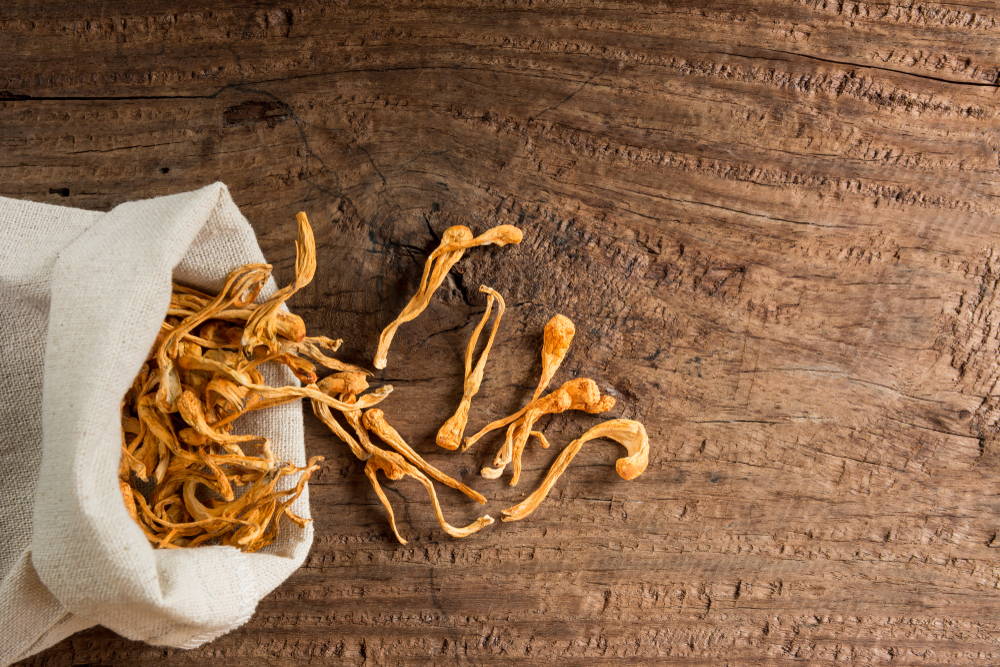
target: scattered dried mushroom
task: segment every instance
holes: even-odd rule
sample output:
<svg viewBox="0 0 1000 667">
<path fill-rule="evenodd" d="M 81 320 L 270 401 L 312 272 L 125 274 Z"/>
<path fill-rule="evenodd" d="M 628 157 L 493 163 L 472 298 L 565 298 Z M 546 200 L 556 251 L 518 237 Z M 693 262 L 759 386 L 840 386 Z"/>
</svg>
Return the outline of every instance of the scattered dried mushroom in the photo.
<svg viewBox="0 0 1000 667">
<path fill-rule="evenodd" d="M 269 264 L 249 264 L 231 271 L 217 295 L 175 283 L 167 313 L 154 346 L 122 402 L 122 452 L 119 480 L 126 507 L 154 546 L 164 548 L 192 547 L 212 542 L 254 552 L 275 541 L 283 518 L 303 526 L 307 521 L 290 510 L 324 457 L 311 457 L 304 466 L 276 460 L 266 437 L 233 433 L 236 420 L 247 413 L 300 399 L 308 399 L 315 415 L 364 465 L 363 471 L 386 511 L 392 531 L 400 543 L 406 544 L 396 525 L 394 511 L 378 479 L 379 471 L 392 482 L 411 476 L 426 489 L 439 525 L 451 537 L 466 537 L 495 522 L 488 514 L 461 528 L 446 522 L 434 486 L 434 480 L 485 504 L 486 497 L 425 461 L 388 422 L 383 411 L 375 407 L 392 392 L 391 384 L 368 392 L 370 372 L 333 357 L 343 341 L 307 334 L 304 321 L 283 307 L 287 300 L 312 281 L 316 268 L 315 240 L 306 215 L 299 212 L 294 281 L 258 303 L 254 303 L 272 272 Z M 463 395 L 453 415 L 437 430 L 436 443 L 444 449 L 463 451 L 490 432 L 507 426 L 506 436 L 491 465 L 481 469 L 482 477 L 496 478 L 512 463 L 511 487 L 519 481 L 523 451 L 532 436 L 546 449 L 550 442 L 534 426 L 542 416 L 572 410 L 598 414 L 614 408 L 615 398 L 602 394 L 592 378 L 576 378 L 543 395 L 566 355 L 575 334 L 573 322 L 556 314 L 544 327 L 540 378 L 530 400 L 516 413 L 492 422 L 462 442 L 473 396 L 478 392 L 506 305 L 502 296 L 490 287 L 480 286 L 488 304 L 466 347 Z M 476 237 L 466 226 L 449 227 L 427 261 L 417 290 L 398 316 L 381 332 L 373 366 L 383 369 L 397 328 L 422 313 L 454 264 L 473 246 L 520 244 L 523 232 L 512 225 L 499 225 Z M 630 454 L 616 461 L 617 474 L 629 481 L 644 471 L 648 461 L 648 437 L 641 423 L 617 418 L 594 426 L 562 450 L 537 489 L 520 503 L 502 511 L 504 522 L 524 519 L 538 507 L 586 441 L 606 437 L 622 444 Z M 265 363 L 283 364 L 304 386 L 270 386 L 259 369 Z M 496 313 L 488 337 L 475 363 L 475 349 L 496 305 Z M 320 368 L 333 372 L 319 379 Z"/>
<path fill-rule="evenodd" d="M 444 231 L 440 245 L 428 256 L 417 291 L 394 321 L 385 327 L 380 335 L 373 365 L 377 369 L 384 369 L 387 363 L 388 350 L 399 326 L 416 318 L 427 307 L 433 294 L 443 282 L 451 268 L 460 260 L 466 250 L 474 247 L 494 244 L 500 246 L 520 243 L 523 237 L 522 231 L 513 225 L 499 225 L 474 238 L 471 231 L 467 226 L 457 225 L 448 228 Z"/>
<path fill-rule="evenodd" d="M 483 285 L 479 290 L 487 295 L 487 304 L 481 320 L 472 333 L 466 350 L 463 395 L 455 412 L 439 429 L 436 436 L 436 444 L 446 449 L 453 450 L 457 449 L 461 443 L 467 423 L 472 399 L 479 390 L 484 375 L 485 365 L 495 339 L 501 319 L 505 311 L 505 302 L 502 296 L 493 289 Z M 488 338 L 477 362 L 473 366 L 473 356 L 480 335 L 491 314 L 494 303 L 497 303 L 497 313 Z"/>
<path fill-rule="evenodd" d="M 523 519 L 530 515 L 547 495 L 556 482 L 585 443 L 593 439 L 604 438 L 614 440 L 626 448 L 628 456 L 619 458 L 616 463 L 616 471 L 624 480 L 631 480 L 644 472 L 648 464 L 649 442 L 645 427 L 637 421 L 625 419 L 613 419 L 594 426 L 564 448 L 553 463 L 539 487 L 523 501 L 502 511 L 502 521 L 515 521 Z"/>
</svg>

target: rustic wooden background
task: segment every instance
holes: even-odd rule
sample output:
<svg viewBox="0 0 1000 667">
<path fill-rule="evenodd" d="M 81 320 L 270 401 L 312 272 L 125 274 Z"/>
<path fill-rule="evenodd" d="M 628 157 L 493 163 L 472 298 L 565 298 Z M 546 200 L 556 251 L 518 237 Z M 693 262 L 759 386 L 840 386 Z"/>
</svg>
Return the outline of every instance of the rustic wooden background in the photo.
<svg viewBox="0 0 1000 667">
<path fill-rule="evenodd" d="M 611 444 L 589 445 L 536 516 L 456 542 L 438 532 L 420 488 L 400 483 L 392 494 L 411 545 L 397 546 L 356 462 L 309 417 L 307 448 L 330 462 L 311 486 L 318 539 L 305 567 L 265 600 L 248 626 L 189 653 L 148 647 L 97 629 L 79 634 L 33 659 L 30 664 L 295 664 L 311 660 L 383 663 L 655 660 L 690 664 L 807 663 L 996 664 L 1000 661 L 1000 367 L 996 363 L 1000 300 L 1000 5 L 993 2 L 714 0 L 664 2 L 540 1 L 293 3 L 138 0 L 126 3 L 6 1 L 0 9 L 0 193 L 93 209 L 224 180 L 253 225 L 280 278 L 292 274 L 294 211 L 306 209 L 317 225 L 320 265 L 317 281 L 292 303 L 313 329 L 346 338 L 349 360 L 370 360 L 377 332 L 405 301 L 437 236 L 447 225 L 517 223 L 527 232 L 521 248 L 471 252 L 422 319 L 403 328 L 384 377 L 398 388 L 385 407 L 395 425 L 434 461 L 488 493 L 494 513 L 531 489 L 554 454 L 531 448 L 526 479 L 515 490 L 475 475 L 495 440 L 464 456 L 435 451 L 430 437 L 460 396 L 460 351 L 482 307 L 478 284 L 501 289 L 511 306 L 472 417 L 474 427 L 519 405 L 535 382 L 541 325 L 557 311 L 578 322 L 578 341 L 557 381 L 588 374 L 621 399 L 615 413 L 646 422 L 654 444 L 650 469 L 633 483 L 615 477 Z M 548 437 L 560 445 L 596 421 L 578 414 L 544 421 Z M 477 509 L 449 492 L 446 509 L 457 524 Z"/>
</svg>

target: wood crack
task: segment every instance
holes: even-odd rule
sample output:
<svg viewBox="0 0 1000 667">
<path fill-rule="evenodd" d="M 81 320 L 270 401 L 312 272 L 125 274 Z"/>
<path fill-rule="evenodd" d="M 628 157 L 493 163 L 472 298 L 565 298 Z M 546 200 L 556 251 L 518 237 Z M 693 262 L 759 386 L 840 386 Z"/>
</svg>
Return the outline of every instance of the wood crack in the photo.
<svg viewBox="0 0 1000 667">
<path fill-rule="evenodd" d="M 926 80 L 962 86 L 994 88 L 1000 87 L 1000 83 L 995 81 L 990 83 L 982 82 L 964 81 L 939 77 L 875 65 L 832 59 L 796 52 L 777 49 L 767 49 L 770 51 L 821 62 L 865 69 L 871 69 L 883 71 L 910 77 L 914 77 Z"/>
</svg>

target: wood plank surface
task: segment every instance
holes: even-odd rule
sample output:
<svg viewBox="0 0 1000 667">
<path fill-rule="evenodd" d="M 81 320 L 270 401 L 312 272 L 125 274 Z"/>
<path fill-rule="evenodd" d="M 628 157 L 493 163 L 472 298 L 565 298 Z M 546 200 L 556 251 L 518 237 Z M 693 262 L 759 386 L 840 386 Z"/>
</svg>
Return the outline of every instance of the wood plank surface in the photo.
<svg viewBox="0 0 1000 667">
<path fill-rule="evenodd" d="M 994 665 L 1000 663 L 1000 368 L 995 361 L 1000 335 L 1000 5 L 993 2 L 777 0 L 376 2 L 6 1 L 0 9 L 0 194 L 96 209 L 223 180 L 250 221 L 280 280 L 292 275 L 295 211 L 307 210 L 316 226 L 320 262 L 317 280 L 291 303 L 314 331 L 344 337 L 347 360 L 370 361 L 378 331 L 409 297 L 428 252 L 446 226 L 515 223 L 527 233 L 521 247 L 469 252 L 423 317 L 402 329 L 383 378 L 398 388 L 384 406 L 392 422 L 432 461 L 488 494 L 493 514 L 533 489 L 556 452 L 530 448 L 520 486 L 480 479 L 476 471 L 498 443 L 488 439 L 463 456 L 434 449 L 433 433 L 461 395 L 461 350 L 483 307 L 479 284 L 500 289 L 510 306 L 471 417 L 474 428 L 519 406 L 534 386 L 542 324 L 558 311 L 577 322 L 577 340 L 557 381 L 588 375 L 620 400 L 614 414 L 644 421 L 653 440 L 650 468 L 632 483 L 615 477 L 611 444 L 589 444 L 535 516 L 456 541 L 439 532 L 420 488 L 400 482 L 391 493 L 410 545 L 395 544 L 379 506 L 351 455 L 307 415 L 307 450 L 329 459 L 311 486 L 317 540 L 305 567 L 264 600 L 247 626 L 198 650 L 146 647 L 97 628 L 71 637 L 26 664 L 230 665 L 335 662 L 380 664 L 627 661 L 684 664 L 883 664 Z M 564 414 L 541 423 L 557 449 L 599 418 Z M 450 492 L 443 500 L 454 524 L 474 517 L 478 509 Z"/>
</svg>

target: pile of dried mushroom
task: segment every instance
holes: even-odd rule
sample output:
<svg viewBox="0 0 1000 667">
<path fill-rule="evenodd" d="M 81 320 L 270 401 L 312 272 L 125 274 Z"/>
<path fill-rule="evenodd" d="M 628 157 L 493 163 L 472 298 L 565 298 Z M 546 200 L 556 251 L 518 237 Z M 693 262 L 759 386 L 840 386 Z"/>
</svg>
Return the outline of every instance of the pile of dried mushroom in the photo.
<svg viewBox="0 0 1000 667">
<path fill-rule="evenodd" d="M 384 507 L 397 540 L 406 542 L 397 529 L 393 508 L 380 484 L 378 472 L 391 481 L 413 476 L 427 491 L 442 530 L 454 537 L 465 537 L 494 522 L 488 514 L 461 528 L 446 522 L 435 490 L 434 481 L 455 489 L 481 504 L 486 497 L 425 461 L 388 422 L 383 411 L 376 406 L 392 392 L 390 384 L 368 392 L 370 372 L 332 357 L 343 341 L 307 335 L 303 320 L 284 308 L 284 302 L 312 280 L 316 266 L 315 241 L 306 215 L 299 212 L 294 281 L 258 303 L 257 299 L 272 271 L 269 264 L 249 264 L 231 271 L 217 295 L 175 284 L 166 317 L 154 346 L 122 402 L 122 454 L 119 479 L 126 506 L 153 545 L 169 549 L 219 543 L 254 552 L 273 542 L 284 518 L 301 525 L 306 521 L 289 509 L 323 459 L 314 456 L 303 467 L 276 460 L 266 437 L 233 434 L 234 423 L 245 414 L 295 400 L 308 399 L 315 415 L 365 464 L 363 470 Z M 540 377 L 531 399 L 517 412 L 493 422 L 463 440 L 472 401 L 484 377 L 485 366 L 506 307 L 502 295 L 482 285 L 488 304 L 466 347 L 463 396 L 453 415 L 440 427 L 435 442 L 444 449 L 464 451 L 488 433 L 506 427 L 504 440 L 482 477 L 497 479 L 511 463 L 511 487 L 519 483 L 523 451 L 532 436 L 546 449 L 549 441 L 533 427 L 542 416 L 574 410 L 598 414 L 610 410 L 616 402 L 588 378 L 574 378 L 545 394 L 575 335 L 575 325 L 563 315 L 555 315 L 544 328 Z M 381 332 L 373 364 L 377 370 L 386 367 L 388 350 L 399 326 L 419 316 L 464 251 L 479 246 L 517 244 L 523 239 L 521 229 L 502 224 L 476 236 L 466 226 L 450 226 L 426 262 L 418 288 L 397 318 Z M 606 437 L 623 445 L 629 454 L 616 462 L 619 476 L 631 480 L 646 470 L 649 442 L 643 424 L 628 419 L 613 419 L 594 426 L 563 449 L 536 490 L 518 504 L 502 511 L 504 521 L 522 520 L 536 509 L 586 441 Z M 266 363 L 284 364 L 303 385 L 271 386 L 259 369 Z M 494 319 L 478 359 L 474 354 L 491 315 Z M 320 368 L 330 372 L 320 380 Z"/>
</svg>

